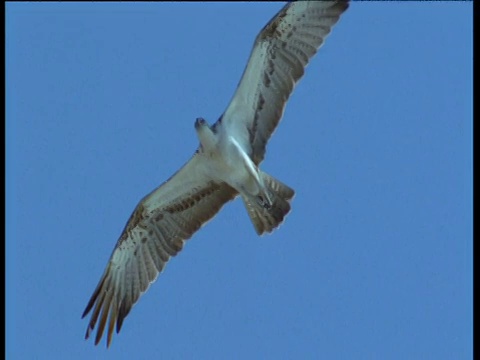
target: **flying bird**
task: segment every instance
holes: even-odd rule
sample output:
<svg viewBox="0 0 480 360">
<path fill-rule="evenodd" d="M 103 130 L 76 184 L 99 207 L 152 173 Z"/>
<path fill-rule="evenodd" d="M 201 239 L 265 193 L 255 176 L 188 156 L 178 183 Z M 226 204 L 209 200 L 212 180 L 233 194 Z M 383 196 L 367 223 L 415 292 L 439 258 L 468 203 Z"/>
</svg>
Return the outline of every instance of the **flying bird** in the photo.
<svg viewBox="0 0 480 360">
<path fill-rule="evenodd" d="M 282 117 L 286 103 L 296 84 L 303 75 L 305 67 L 320 47 L 341 15 L 348 7 L 348 1 L 300 1 L 287 3 L 266 25 L 256 37 L 247 65 L 231 101 L 219 119 L 211 126 L 202 118 L 197 118 L 194 125 L 200 144 L 188 162 L 165 182 L 142 199 L 134 210 L 118 240 L 103 274 L 83 313 L 82 319 L 93 310 L 85 336 L 87 340 L 97 324 L 96 346 L 107 327 L 107 348 L 111 343 L 114 328 L 119 332 L 126 317 L 140 297 L 156 279 L 168 261 L 182 249 L 185 242 L 220 210 L 224 204 L 240 196 L 258 235 L 271 232 L 281 224 L 290 210 L 290 202 L 294 195 L 294 190 L 260 169 L 259 165 L 265 157 L 266 144 Z"/>
</svg>

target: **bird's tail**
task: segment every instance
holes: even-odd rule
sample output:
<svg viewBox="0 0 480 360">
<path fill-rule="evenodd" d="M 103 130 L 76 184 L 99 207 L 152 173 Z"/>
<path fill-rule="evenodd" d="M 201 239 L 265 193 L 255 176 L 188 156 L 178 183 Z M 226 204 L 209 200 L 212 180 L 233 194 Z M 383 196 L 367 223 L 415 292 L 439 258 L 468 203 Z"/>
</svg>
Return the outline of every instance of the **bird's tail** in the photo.
<svg viewBox="0 0 480 360">
<path fill-rule="evenodd" d="M 261 235 L 266 232 L 270 233 L 282 223 L 285 217 L 291 209 L 290 202 L 295 193 L 294 190 L 289 187 L 278 180 L 263 172 L 260 172 L 265 186 L 267 199 L 263 199 L 260 197 L 249 197 L 242 195 L 243 201 L 253 224 L 258 235 Z M 265 200 L 269 200 L 266 205 Z"/>
</svg>

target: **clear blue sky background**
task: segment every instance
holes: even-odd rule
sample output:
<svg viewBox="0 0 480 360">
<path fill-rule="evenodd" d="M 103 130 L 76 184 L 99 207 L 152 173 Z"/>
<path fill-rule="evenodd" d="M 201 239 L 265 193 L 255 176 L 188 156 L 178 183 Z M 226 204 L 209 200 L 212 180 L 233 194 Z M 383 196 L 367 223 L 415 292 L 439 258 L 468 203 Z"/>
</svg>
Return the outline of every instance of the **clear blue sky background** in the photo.
<svg viewBox="0 0 480 360">
<path fill-rule="evenodd" d="M 310 65 L 288 104 L 282 122 L 270 141 L 263 169 L 296 189 L 292 212 L 278 231 L 259 239 L 240 200 L 231 203 L 190 240 L 133 309 L 107 352 L 104 341 L 97 347 L 83 339 L 88 320 L 79 318 L 103 271 L 119 235 L 137 202 L 188 160 L 198 144 L 192 123 L 200 115 L 213 123 L 225 109 L 243 72 L 254 38 L 267 21 L 281 8 L 282 3 L 33 4 L 8 3 L 6 7 L 7 275 L 7 353 L 11 359 L 227 359 L 318 359 L 469 359 L 472 353 L 472 3 L 352 3 Z"/>
</svg>

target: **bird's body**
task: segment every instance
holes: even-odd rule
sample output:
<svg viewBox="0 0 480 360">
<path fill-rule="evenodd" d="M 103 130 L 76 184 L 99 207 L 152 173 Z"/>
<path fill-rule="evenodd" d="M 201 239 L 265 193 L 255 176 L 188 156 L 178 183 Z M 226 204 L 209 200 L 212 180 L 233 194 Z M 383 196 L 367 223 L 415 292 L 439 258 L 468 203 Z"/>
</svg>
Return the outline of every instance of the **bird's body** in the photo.
<svg viewBox="0 0 480 360">
<path fill-rule="evenodd" d="M 251 198 L 257 196 L 264 196 L 269 200 L 261 174 L 249 155 L 249 148 L 245 149 L 241 138 L 233 131 L 227 131 L 220 121 L 214 131 L 209 127 L 203 119 L 197 119 L 195 127 L 201 144 L 198 156 L 202 156 L 205 164 L 206 176 L 210 177 L 212 181 L 221 181 L 228 184 L 244 197 Z"/>
<path fill-rule="evenodd" d="M 247 65 L 233 97 L 223 114 L 215 124 L 209 126 L 205 120 L 198 118 L 195 122 L 195 128 L 200 144 L 191 159 L 169 179 L 141 200 L 130 217 L 114 249 L 109 262 L 84 312 L 82 318 L 92 311 L 86 334 L 87 339 L 98 323 L 95 345 L 99 342 L 107 326 L 107 347 L 111 343 L 114 328 L 119 332 L 125 318 L 139 298 L 157 277 L 171 257 L 176 255 L 191 236 L 217 213 L 224 204 L 240 195 L 256 231 L 260 235 L 270 232 L 280 225 L 290 210 L 290 202 L 294 195 L 293 189 L 260 170 L 259 166 L 265 155 L 267 142 L 281 119 L 287 101 L 310 59 L 316 53 L 333 26 L 348 6 L 347 1 L 303 1 L 288 3 L 272 18 L 257 36 Z"/>
</svg>

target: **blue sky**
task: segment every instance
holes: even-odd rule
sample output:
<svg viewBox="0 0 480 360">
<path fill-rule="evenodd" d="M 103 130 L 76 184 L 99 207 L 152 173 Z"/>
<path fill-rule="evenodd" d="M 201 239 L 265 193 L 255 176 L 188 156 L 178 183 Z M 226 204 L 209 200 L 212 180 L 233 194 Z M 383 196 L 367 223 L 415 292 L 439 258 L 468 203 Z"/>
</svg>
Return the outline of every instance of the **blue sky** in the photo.
<svg viewBox="0 0 480 360">
<path fill-rule="evenodd" d="M 281 3 L 142 3 L 42 3 L 9 3 L 6 7 L 6 273 L 7 355 L 17 359 L 145 359 L 150 358 L 181 359 L 269 358 L 282 359 L 468 359 L 472 352 L 472 2 L 415 3 L 352 3 L 308 68 L 286 107 L 283 120 L 269 143 L 263 169 L 297 190 L 293 209 L 280 229 L 268 236 L 258 238 L 240 199 L 229 204 L 191 239 L 132 310 L 109 350 L 83 339 L 88 320 L 79 318 L 103 271 L 119 235 L 137 202 L 185 163 L 198 145 L 193 122 L 200 115 L 213 124 L 226 107 L 243 72 L 255 35 L 280 8 Z"/>
</svg>

